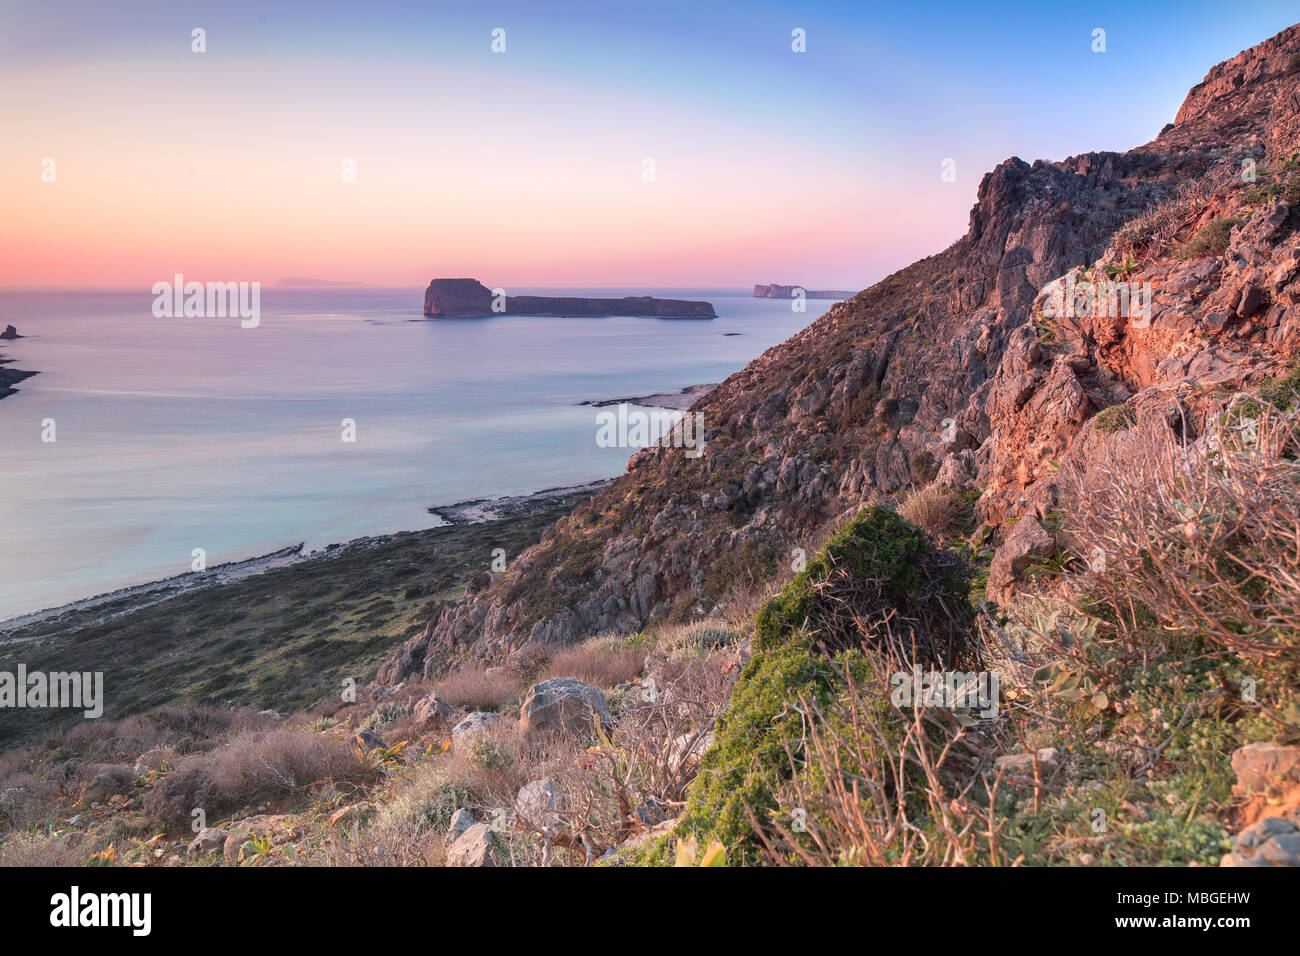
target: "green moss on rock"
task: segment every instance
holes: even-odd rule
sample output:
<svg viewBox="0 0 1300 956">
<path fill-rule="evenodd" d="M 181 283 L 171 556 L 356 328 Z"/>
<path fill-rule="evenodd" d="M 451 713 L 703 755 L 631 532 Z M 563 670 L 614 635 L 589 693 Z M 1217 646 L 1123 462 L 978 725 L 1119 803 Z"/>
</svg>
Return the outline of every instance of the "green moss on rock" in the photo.
<svg viewBox="0 0 1300 956">
<path fill-rule="evenodd" d="M 668 865 L 677 834 L 720 840 L 727 847 L 729 864 L 747 863 L 755 848 L 748 812 L 762 820 L 777 805 L 773 793 L 795 772 L 790 760 L 804 734 L 803 717 L 797 707 L 801 699 L 827 710 L 846 691 L 848 674 L 862 687 L 870 684 L 877 659 L 879 627 L 889 619 L 894 639 L 911 642 L 921 660 L 940 665 L 970 658 L 966 643 L 972 612 L 966 597 L 965 567 L 954 555 L 936 550 L 922 532 L 887 509 L 872 507 L 848 522 L 789 584 L 760 610 L 756 621 L 755 654 L 742 673 L 688 798 L 686 811 L 674 834 L 646 843 L 629 856 L 629 864 Z"/>
</svg>

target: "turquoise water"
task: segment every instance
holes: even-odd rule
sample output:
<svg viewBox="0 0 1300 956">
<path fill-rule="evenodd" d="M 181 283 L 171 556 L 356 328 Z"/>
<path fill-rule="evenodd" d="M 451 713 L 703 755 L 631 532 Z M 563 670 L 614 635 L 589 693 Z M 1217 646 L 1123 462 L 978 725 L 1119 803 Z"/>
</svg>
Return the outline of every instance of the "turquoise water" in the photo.
<svg viewBox="0 0 1300 956">
<path fill-rule="evenodd" d="M 15 367 L 41 370 L 0 403 L 0 619 L 190 570 L 193 548 L 204 548 L 209 567 L 304 542 L 308 550 L 359 536 L 434 526 L 430 506 L 581 483 L 622 473 L 631 449 L 597 447 L 595 410 L 574 403 L 672 390 L 722 379 L 805 326 L 832 303 L 814 302 L 807 313 L 794 313 L 788 301 L 754 299 L 742 290 L 518 290 L 519 294 L 650 294 L 710 300 L 720 316 L 714 320 L 515 318 L 427 320 L 420 315 L 423 289 L 264 290 L 259 327 L 245 330 L 231 318 L 154 318 L 149 290 L 90 292 L 0 291 L 0 326 L 12 322 L 26 338 L 0 345 Z M 356 442 L 340 440 L 345 417 L 356 420 Z M 56 442 L 41 441 L 45 419 L 54 419 Z"/>
</svg>

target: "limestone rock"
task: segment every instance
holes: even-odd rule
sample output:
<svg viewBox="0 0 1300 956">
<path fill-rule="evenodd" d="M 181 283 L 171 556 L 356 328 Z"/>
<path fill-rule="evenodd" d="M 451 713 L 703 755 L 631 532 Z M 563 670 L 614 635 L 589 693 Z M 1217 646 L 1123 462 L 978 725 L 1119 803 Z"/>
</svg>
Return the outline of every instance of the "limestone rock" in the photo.
<svg viewBox="0 0 1300 956">
<path fill-rule="evenodd" d="M 455 867 L 493 867 L 497 866 L 495 856 L 496 836 L 487 824 L 477 823 L 469 827 L 454 841 L 447 854 L 447 865 Z"/>
<path fill-rule="evenodd" d="M 591 734 L 596 719 L 608 730 L 613 724 L 604 696 L 598 689 L 574 678 L 556 678 L 536 684 L 528 690 L 521 707 L 520 729 L 528 738 L 551 734 Z"/>
</svg>

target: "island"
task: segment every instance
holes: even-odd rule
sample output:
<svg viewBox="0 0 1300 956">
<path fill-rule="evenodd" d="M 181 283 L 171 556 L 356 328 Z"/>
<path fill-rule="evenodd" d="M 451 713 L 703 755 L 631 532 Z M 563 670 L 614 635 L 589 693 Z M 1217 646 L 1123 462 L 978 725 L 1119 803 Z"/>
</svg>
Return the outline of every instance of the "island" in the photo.
<svg viewBox="0 0 1300 956">
<path fill-rule="evenodd" d="M 773 284 L 755 284 L 753 293 L 753 297 L 768 298 L 791 299 L 796 297 L 795 289 L 803 289 L 804 297 L 810 299 L 830 299 L 841 300 L 849 298 L 857 293 L 843 290 L 810 290 L 801 286 Z"/>
<path fill-rule="evenodd" d="M 33 371 L 3 368 L 13 361 L 0 355 L 0 400 L 19 391 L 11 386 L 37 373 Z M 0 339 L 11 340 L 23 338 L 10 323 L 0 334 Z"/>
<path fill-rule="evenodd" d="M 605 298 L 496 295 L 475 278 L 443 278 L 432 280 L 425 293 L 424 315 L 434 317 L 482 317 L 496 315 L 546 316 L 551 317 L 593 317 L 626 316 L 683 319 L 713 319 L 717 316 L 710 302 L 654 298 L 650 296 L 628 296 L 620 298 Z"/>
</svg>

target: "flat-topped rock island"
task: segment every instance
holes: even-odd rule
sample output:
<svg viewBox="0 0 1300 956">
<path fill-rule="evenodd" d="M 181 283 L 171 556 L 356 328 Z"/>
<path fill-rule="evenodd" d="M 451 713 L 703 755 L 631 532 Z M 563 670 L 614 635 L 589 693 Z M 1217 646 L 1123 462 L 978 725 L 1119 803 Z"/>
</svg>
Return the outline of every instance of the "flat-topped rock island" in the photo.
<svg viewBox="0 0 1300 956">
<path fill-rule="evenodd" d="M 618 298 L 556 297 L 542 296 L 495 296 L 491 290 L 474 278 L 444 278 L 432 280 L 425 293 L 424 315 L 434 317 L 480 317 L 496 315 L 512 315 L 566 317 L 634 316 L 639 317 L 705 319 L 717 318 L 710 302 L 656 298 L 649 296 L 629 296 Z"/>
</svg>

